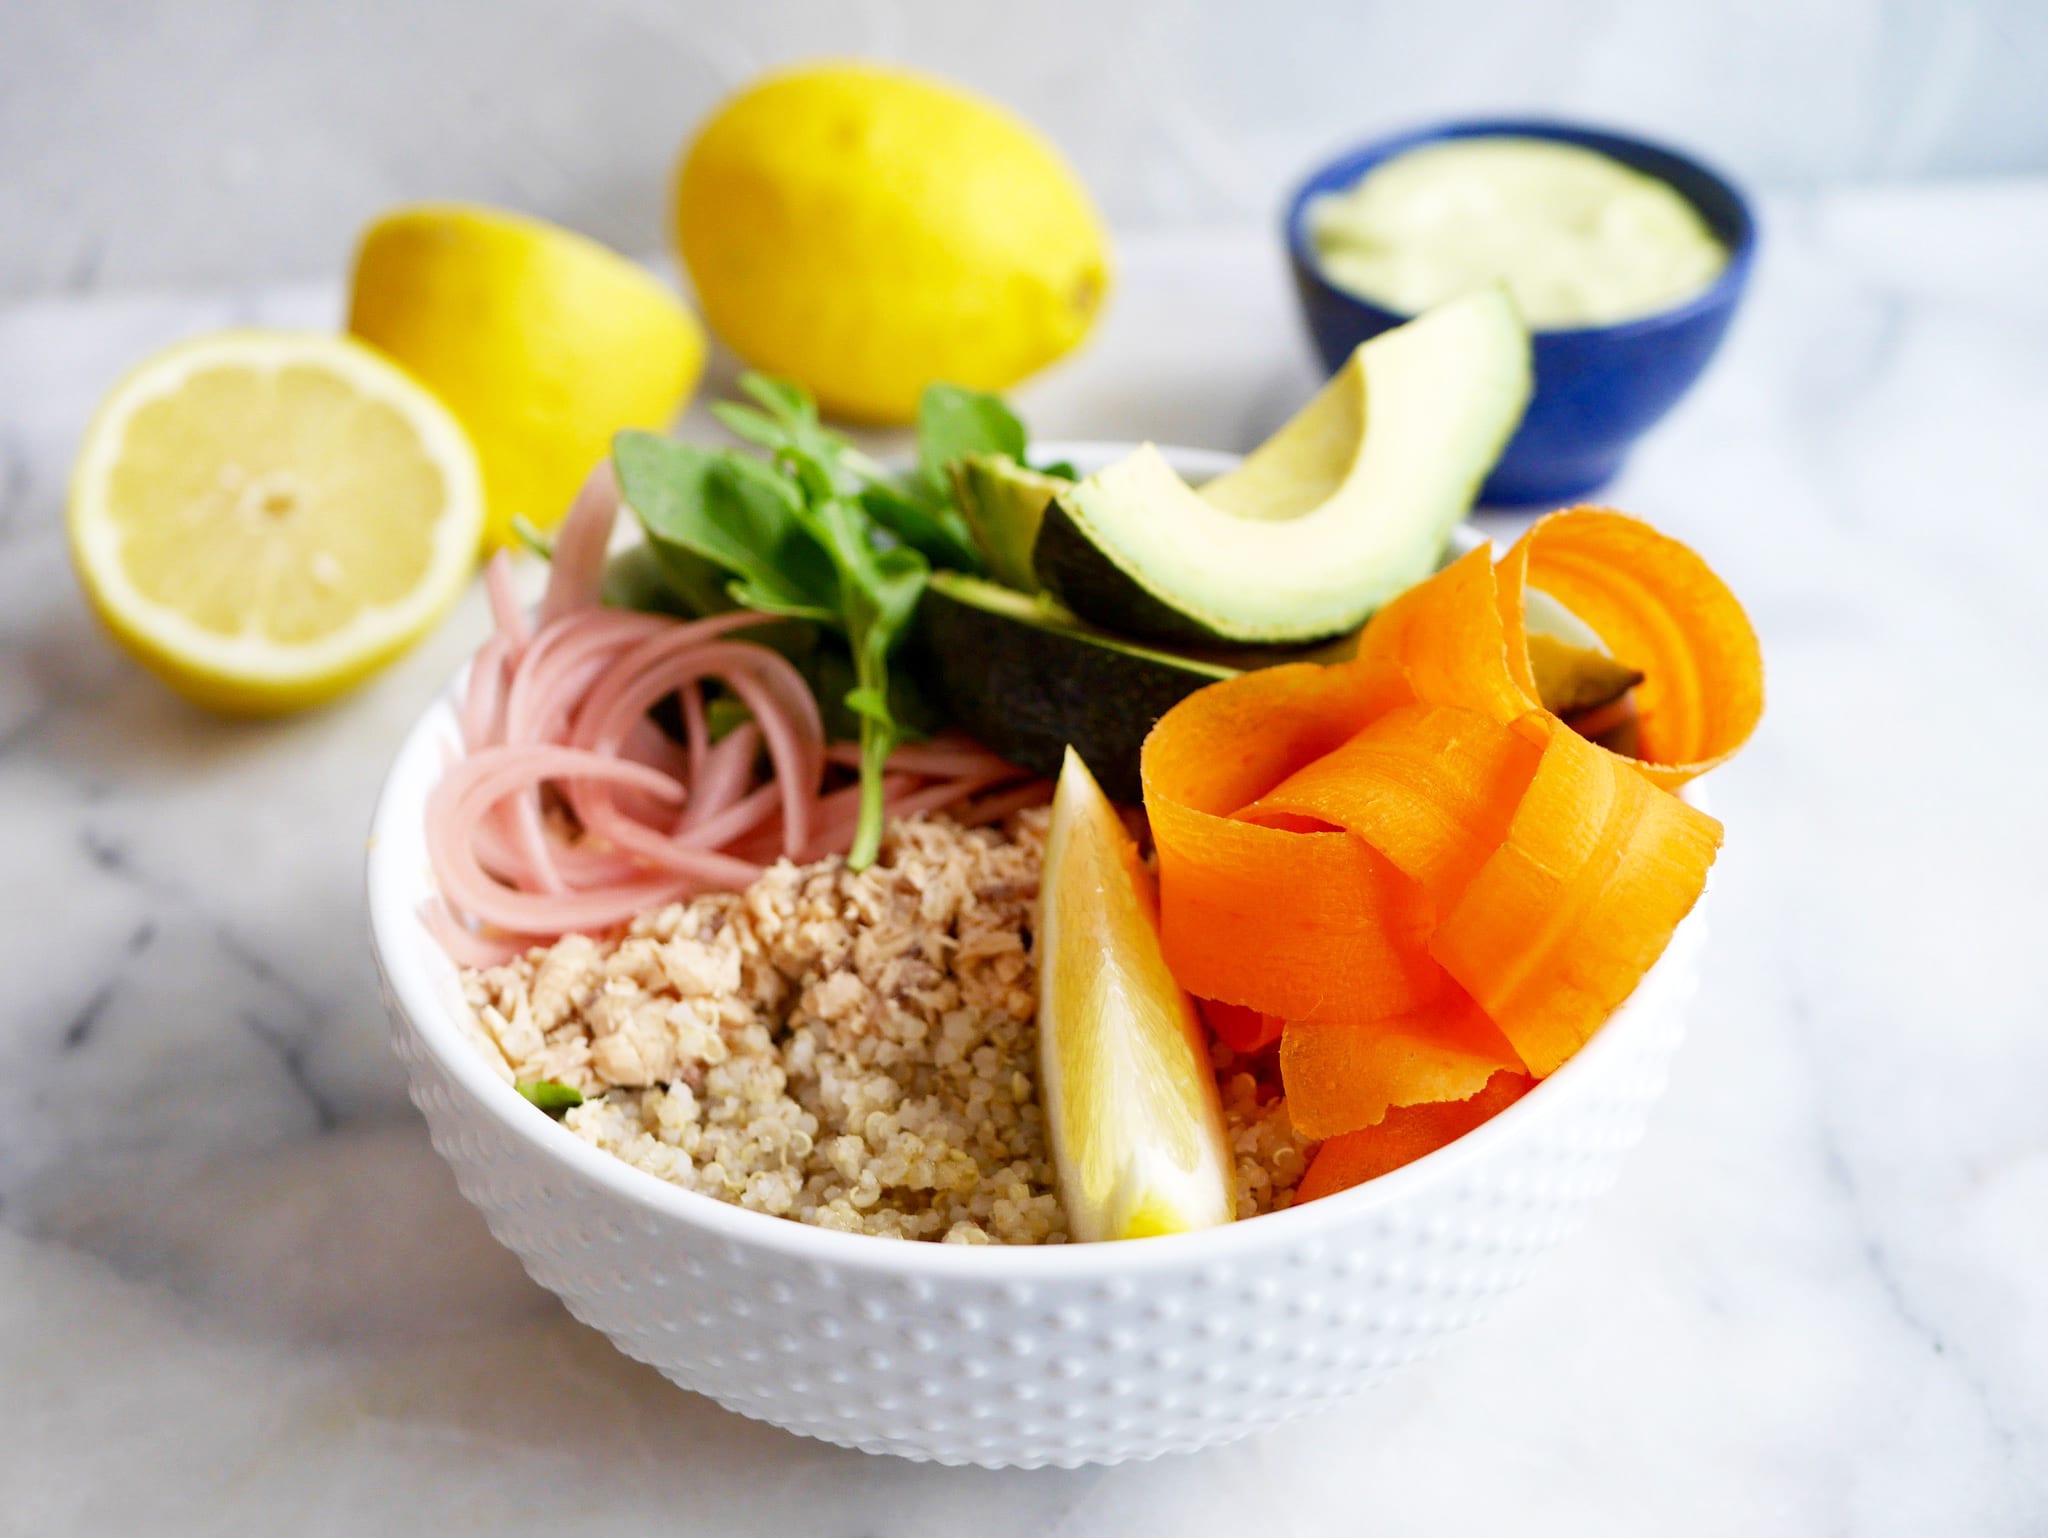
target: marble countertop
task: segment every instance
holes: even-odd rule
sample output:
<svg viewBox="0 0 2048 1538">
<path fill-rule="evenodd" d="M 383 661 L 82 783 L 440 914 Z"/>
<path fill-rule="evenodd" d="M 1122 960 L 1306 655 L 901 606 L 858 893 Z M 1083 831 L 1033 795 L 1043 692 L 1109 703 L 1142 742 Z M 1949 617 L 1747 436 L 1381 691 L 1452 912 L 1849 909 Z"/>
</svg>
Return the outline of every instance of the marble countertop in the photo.
<svg viewBox="0 0 2048 1538">
<path fill-rule="evenodd" d="M 596 1530 L 841 1535 L 1529 1533 L 2038 1534 L 2048 1529 L 2048 821 L 2039 782 L 2048 747 L 2048 183 L 1862 190 L 1771 202 L 1758 286 L 1718 366 L 1610 494 L 1699 546 L 1749 601 L 1770 658 L 1771 712 L 1755 744 L 1714 786 L 1731 834 L 1719 881 L 1713 961 L 1670 1095 L 1614 1198 L 1482 1328 L 1356 1407 L 1206 1455 L 1109 1470 L 1001 1474 L 911 1466 L 797 1440 L 681 1393 L 574 1322 L 493 1243 L 430 1148 L 387 1047 L 365 941 L 359 867 L 373 790 L 401 731 L 485 627 L 476 595 L 416 653 L 339 708 L 283 723 L 222 724 L 179 705 L 101 639 L 70 581 L 59 524 L 66 466 L 91 405 L 126 363 L 173 337 L 228 322 L 330 324 L 339 306 L 329 289 L 54 301 L 0 311 L 0 1075 L 0 1533 L 538 1533 L 582 1517 Z M 1131 240 L 1113 315 L 1088 353 L 1022 397 L 1038 432 L 1244 447 L 1282 419 L 1314 382 L 1276 255 L 1263 233 Z"/>
</svg>

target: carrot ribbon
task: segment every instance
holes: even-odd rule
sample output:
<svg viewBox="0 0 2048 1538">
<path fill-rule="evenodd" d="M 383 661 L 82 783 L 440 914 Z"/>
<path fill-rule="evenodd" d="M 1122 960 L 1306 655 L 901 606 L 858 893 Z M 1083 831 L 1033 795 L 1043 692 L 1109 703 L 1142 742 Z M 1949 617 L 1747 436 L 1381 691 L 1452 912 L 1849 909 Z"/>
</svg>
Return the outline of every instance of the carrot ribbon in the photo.
<svg viewBox="0 0 2048 1538">
<path fill-rule="evenodd" d="M 1539 519 L 1496 565 L 1485 547 L 1465 555 L 1376 614 L 1350 662 L 1261 669 L 1202 690 L 1167 712 L 1146 741 L 1141 767 L 1159 864 L 1163 945 L 1178 979 L 1241 1034 L 1254 1016 L 1279 1020 L 1282 1080 L 1296 1130 L 1326 1142 L 1305 1192 L 1377 1162 L 1337 1151 L 1407 1108 L 1473 1104 L 1556 1070 L 1633 990 L 1699 896 L 1721 839 L 1720 825 L 1670 792 L 1736 752 L 1762 713 L 1762 662 L 1754 633 L 1734 596 L 1690 549 L 1619 513 L 1579 508 Z M 1531 586 L 1563 604 L 1639 672 L 1637 759 L 1587 741 L 1542 706 L 1530 661 L 1525 611 Z M 1458 1115 L 1402 1117 L 1410 1128 L 1464 1128 Z"/>
</svg>

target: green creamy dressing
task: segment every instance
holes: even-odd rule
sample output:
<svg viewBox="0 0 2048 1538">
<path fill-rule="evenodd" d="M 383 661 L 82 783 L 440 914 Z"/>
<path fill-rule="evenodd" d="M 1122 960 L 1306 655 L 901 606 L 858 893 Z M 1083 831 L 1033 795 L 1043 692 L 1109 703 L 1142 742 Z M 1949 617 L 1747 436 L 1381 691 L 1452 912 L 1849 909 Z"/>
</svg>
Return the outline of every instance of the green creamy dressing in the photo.
<svg viewBox="0 0 2048 1538">
<path fill-rule="evenodd" d="M 1728 263 L 1728 253 L 1693 205 L 1669 185 L 1588 148 L 1546 139 L 1496 136 L 1440 141 L 1405 152 L 1377 166 L 1347 191 L 1321 195 L 1307 209 L 1308 232 L 1324 274 L 1337 286 L 1400 314 L 1416 314 L 1487 282 L 1504 281 L 1529 327 L 1540 330 L 1605 325 L 1670 309 L 1708 288 Z"/>
</svg>

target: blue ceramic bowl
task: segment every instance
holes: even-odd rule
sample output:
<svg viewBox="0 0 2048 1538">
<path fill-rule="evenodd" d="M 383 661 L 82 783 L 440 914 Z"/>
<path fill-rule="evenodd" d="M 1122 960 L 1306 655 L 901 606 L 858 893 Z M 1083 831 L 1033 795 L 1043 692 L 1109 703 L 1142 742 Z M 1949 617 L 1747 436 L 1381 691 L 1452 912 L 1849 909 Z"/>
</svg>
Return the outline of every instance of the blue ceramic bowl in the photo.
<svg viewBox="0 0 2048 1538">
<path fill-rule="evenodd" d="M 1337 288 L 1319 270 L 1304 217 L 1312 197 L 1347 189 L 1380 162 L 1422 144 L 1458 138 L 1500 135 L 1541 138 L 1585 146 L 1668 183 L 1693 203 L 1729 252 L 1729 263 L 1710 288 L 1678 307 L 1614 325 L 1535 332 L 1533 339 L 1535 389 L 1526 415 L 1482 492 L 1482 501 L 1496 505 L 1559 504 L 1579 500 L 1615 476 L 1633 442 L 1664 415 L 1696 380 L 1720 344 L 1749 276 L 1756 239 L 1755 221 L 1746 200 L 1727 180 L 1691 158 L 1641 139 L 1547 120 L 1491 119 L 1460 121 L 1397 134 L 1353 149 L 1317 171 L 1294 194 L 1285 217 L 1285 238 L 1298 291 L 1312 339 L 1328 370 L 1338 370 L 1361 342 L 1409 318 Z"/>
</svg>

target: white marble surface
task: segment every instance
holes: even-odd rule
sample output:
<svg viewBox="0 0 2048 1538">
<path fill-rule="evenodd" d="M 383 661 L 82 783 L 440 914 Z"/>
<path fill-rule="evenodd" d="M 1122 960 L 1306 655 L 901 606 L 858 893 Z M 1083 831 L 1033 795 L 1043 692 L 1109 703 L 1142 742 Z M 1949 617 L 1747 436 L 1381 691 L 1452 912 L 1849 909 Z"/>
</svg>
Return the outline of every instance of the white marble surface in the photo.
<svg viewBox="0 0 2048 1538">
<path fill-rule="evenodd" d="M 859 54 L 935 70 L 1019 109 L 1058 143 L 1121 229 L 1267 217 L 1295 177 L 1339 145 L 1410 123 L 1479 111 L 1533 112 L 1613 122 L 1689 145 L 1754 185 L 2048 172 L 2048 8 L 2038 0 L 1734 0 L 1710 5 L 1644 0 L 1434 0 L 1422 5 L 1330 0 L 1192 4 L 1179 0 L 781 0 L 373 0 L 293 5 L 257 0 L 4 0 L 0 19 L 0 297 L 170 283 L 245 283 L 332 272 L 367 219 L 401 199 L 466 197 L 542 213 L 633 252 L 667 244 L 669 172 L 688 133 L 717 100 L 761 69 L 801 57 Z"/>
<path fill-rule="evenodd" d="M 229 320 L 320 322 L 337 309 L 331 290 L 32 303 L 0 314 L 0 1085 L 0 1533 L 540 1533 L 581 1517 L 595 1530 L 817 1535 L 1556 1534 L 2038 1534 L 2048 1530 L 2048 847 L 2048 516 L 2048 183 L 1863 192 L 1772 204 L 1758 289 L 1718 367 L 1612 494 L 1699 545 L 1749 599 L 1771 660 L 1770 718 L 1714 792 L 1730 828 L 1709 978 L 1670 1097 L 1614 1199 L 1488 1326 L 1356 1408 L 1208 1456 L 1106 1471 L 991 1474 L 870 1460 L 759 1428 L 682 1394 L 571 1321 L 492 1243 L 431 1151 L 387 1051 L 365 948 L 358 873 L 373 787 L 403 726 L 483 628 L 475 596 L 421 651 L 338 709 L 281 724 L 224 725 L 180 706 L 107 647 L 73 591 L 59 533 L 63 475 L 86 412 L 118 370 L 146 347 Z M 1312 380 L 1273 251 L 1250 232 L 1127 242 L 1122 295 L 1095 346 L 1023 399 L 1040 431 L 1244 446 L 1279 419 Z"/>
</svg>

